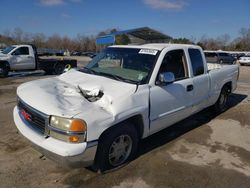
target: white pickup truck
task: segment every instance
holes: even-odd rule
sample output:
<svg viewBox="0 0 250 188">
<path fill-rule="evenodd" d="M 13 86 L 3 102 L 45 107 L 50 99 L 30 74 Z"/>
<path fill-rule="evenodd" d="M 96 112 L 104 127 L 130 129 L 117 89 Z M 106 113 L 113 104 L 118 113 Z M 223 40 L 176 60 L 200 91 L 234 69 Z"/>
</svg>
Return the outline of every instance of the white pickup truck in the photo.
<svg viewBox="0 0 250 188">
<path fill-rule="evenodd" d="M 37 54 L 36 47 L 33 45 L 14 45 L 6 48 L 0 53 L 0 77 L 7 77 L 9 72 L 12 71 L 43 70 L 47 73 L 50 74 L 52 73 L 59 74 L 63 73 L 64 69 L 68 66 L 72 67 L 76 67 L 77 66 L 77 62 L 76 60 L 64 59 L 43 59 L 39 58 Z"/>
<path fill-rule="evenodd" d="M 19 132 L 31 142 L 42 153 L 58 162 L 72 166 L 93 166 L 97 169 L 104 170 L 119 166 L 132 159 L 136 152 L 139 140 L 147 137 L 213 104 L 218 113 L 224 111 L 229 94 L 235 90 L 239 73 L 239 65 L 211 65 L 207 66 L 203 52 L 200 46 L 175 44 L 148 44 L 142 45 L 110 46 L 93 59 L 87 66 L 80 70 L 71 70 L 57 77 L 38 80 L 25 83 L 17 88 L 18 103 L 14 110 L 14 121 Z"/>
</svg>

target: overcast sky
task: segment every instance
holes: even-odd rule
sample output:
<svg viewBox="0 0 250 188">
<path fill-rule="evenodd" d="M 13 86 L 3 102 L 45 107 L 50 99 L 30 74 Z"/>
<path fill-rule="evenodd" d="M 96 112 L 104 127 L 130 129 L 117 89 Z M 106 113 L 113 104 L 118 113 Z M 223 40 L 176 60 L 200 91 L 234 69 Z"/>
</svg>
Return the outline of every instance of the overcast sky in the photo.
<svg viewBox="0 0 250 188">
<path fill-rule="evenodd" d="M 173 37 L 179 37 L 194 38 L 198 39 L 204 35 L 208 37 L 216 37 L 224 34 L 228 34 L 233 38 L 238 36 L 240 28 L 250 28 L 250 0 L 98 0 L 8 0 L 0 0 L 0 34 L 7 30 L 12 30 L 17 27 L 21 28 L 24 31 L 34 33 L 41 32 L 48 36 L 57 33 L 63 36 L 66 35 L 73 37 L 79 33 L 89 35 L 94 35 L 101 31 L 111 28 L 118 28 L 123 30 L 147 26 L 160 31 Z"/>
</svg>

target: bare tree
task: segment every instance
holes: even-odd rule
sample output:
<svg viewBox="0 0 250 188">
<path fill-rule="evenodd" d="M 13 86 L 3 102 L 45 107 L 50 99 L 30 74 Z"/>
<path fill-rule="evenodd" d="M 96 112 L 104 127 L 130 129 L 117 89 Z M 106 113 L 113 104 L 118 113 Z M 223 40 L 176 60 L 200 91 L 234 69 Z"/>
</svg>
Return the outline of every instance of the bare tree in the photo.
<svg viewBox="0 0 250 188">
<path fill-rule="evenodd" d="M 39 48 L 45 48 L 47 46 L 46 41 L 46 36 L 42 33 L 37 33 L 33 35 L 32 38 L 32 43 L 38 47 Z"/>
<path fill-rule="evenodd" d="M 62 40 L 60 36 L 61 35 L 55 34 L 54 34 L 50 37 L 49 37 L 46 43 L 47 43 L 47 47 L 49 48 L 56 49 L 61 49 L 62 47 Z"/>
<path fill-rule="evenodd" d="M 17 43 L 21 43 L 22 41 L 23 36 L 23 32 L 22 29 L 17 27 L 17 28 L 14 29 L 11 36 Z"/>
<path fill-rule="evenodd" d="M 250 50 L 250 29 L 244 28 L 242 28 L 239 33 L 240 33 L 240 41 L 239 41 L 242 46 L 243 50 Z"/>
<path fill-rule="evenodd" d="M 66 36 L 63 37 L 58 34 L 55 34 L 47 38 L 43 33 L 36 33 L 32 34 L 27 32 L 23 32 L 21 28 L 16 28 L 12 30 L 5 30 L 4 32 L 0 37 L 0 43 L 3 43 L 7 45 L 17 44 L 24 43 L 31 43 L 35 44 L 39 48 L 45 48 L 60 49 L 74 51 L 99 51 L 106 47 L 105 45 L 96 45 L 95 41 L 96 37 L 109 34 L 120 30 L 115 28 L 106 30 L 101 32 L 96 36 L 87 36 L 83 34 L 77 34 L 77 36 L 73 38 Z M 239 30 L 239 36 L 235 39 L 231 41 L 230 35 L 225 34 L 215 38 L 207 37 L 206 35 L 202 36 L 200 40 L 196 42 L 204 49 L 209 50 L 216 50 L 220 49 L 225 50 L 243 50 L 250 51 L 250 28 L 243 28 Z M 197 40 L 193 37 L 189 39 L 185 38 L 181 38 L 173 39 L 174 42 L 185 43 L 193 43 Z M 127 39 L 125 38 L 118 37 L 118 43 L 126 43 Z"/>
<path fill-rule="evenodd" d="M 217 37 L 216 41 L 219 49 L 226 50 L 227 50 L 227 46 L 229 45 L 230 40 L 230 36 L 228 34 L 224 34 L 224 35 Z"/>
</svg>

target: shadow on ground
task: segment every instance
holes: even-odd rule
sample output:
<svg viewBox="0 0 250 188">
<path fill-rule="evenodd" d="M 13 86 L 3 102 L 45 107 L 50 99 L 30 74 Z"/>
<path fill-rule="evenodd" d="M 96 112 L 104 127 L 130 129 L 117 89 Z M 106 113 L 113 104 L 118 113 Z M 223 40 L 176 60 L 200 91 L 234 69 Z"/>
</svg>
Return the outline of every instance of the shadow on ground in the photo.
<svg viewBox="0 0 250 188">
<path fill-rule="evenodd" d="M 156 148 L 166 144 L 190 131 L 199 127 L 209 122 L 217 116 L 219 115 L 214 112 L 212 107 L 210 107 L 198 113 L 189 117 L 188 118 L 177 123 L 141 141 L 139 146 L 138 157 Z M 236 94 L 231 94 L 229 98 L 228 105 L 228 109 L 229 109 L 237 105 L 243 101 L 247 96 L 248 95 Z"/>
<path fill-rule="evenodd" d="M 29 72 L 31 71 L 27 72 L 26 71 L 24 72 L 10 72 L 8 76 L 9 77 L 21 77 L 19 78 L 23 77 L 36 76 L 41 76 L 46 75 L 44 71 L 33 71 Z"/>
</svg>

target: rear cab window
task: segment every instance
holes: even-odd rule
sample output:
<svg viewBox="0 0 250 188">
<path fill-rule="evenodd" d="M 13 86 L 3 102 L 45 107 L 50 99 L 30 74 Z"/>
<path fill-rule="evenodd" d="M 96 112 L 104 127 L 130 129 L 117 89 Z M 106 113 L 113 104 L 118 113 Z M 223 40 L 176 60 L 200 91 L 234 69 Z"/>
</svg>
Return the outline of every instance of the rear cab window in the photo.
<svg viewBox="0 0 250 188">
<path fill-rule="evenodd" d="M 203 59 L 201 53 L 202 52 L 198 49 L 190 49 L 192 48 L 188 49 L 189 57 L 190 55 L 191 64 L 193 71 L 193 76 L 198 76 L 204 74 L 204 64 Z"/>
<path fill-rule="evenodd" d="M 217 57 L 218 55 L 216 53 L 210 52 L 206 52 L 204 53 L 206 57 Z"/>
<path fill-rule="evenodd" d="M 231 56 L 227 53 L 217 53 L 221 56 L 225 56 L 226 57 Z"/>
</svg>

